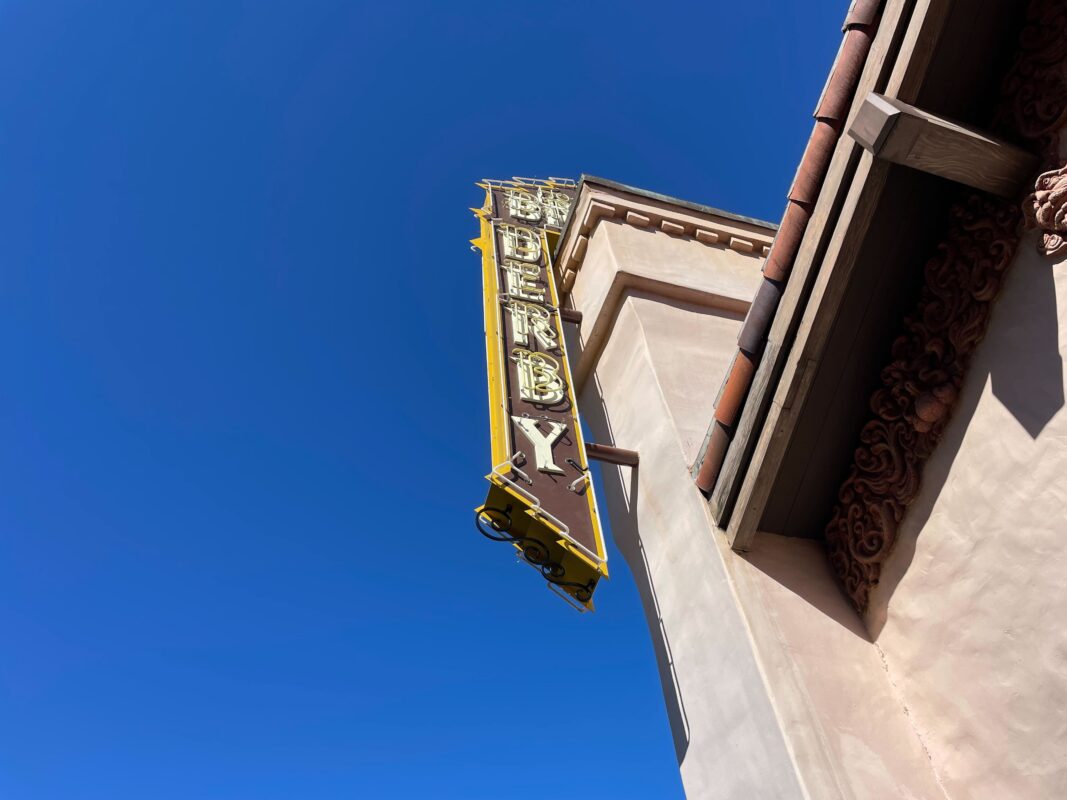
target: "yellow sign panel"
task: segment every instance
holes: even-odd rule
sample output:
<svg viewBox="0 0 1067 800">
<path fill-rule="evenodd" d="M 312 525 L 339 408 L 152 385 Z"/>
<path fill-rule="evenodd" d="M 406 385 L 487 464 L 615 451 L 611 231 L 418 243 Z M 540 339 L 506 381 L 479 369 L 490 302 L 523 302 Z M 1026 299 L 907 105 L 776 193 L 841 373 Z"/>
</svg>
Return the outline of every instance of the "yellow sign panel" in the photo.
<svg viewBox="0 0 1067 800">
<path fill-rule="evenodd" d="M 592 597 L 599 578 L 607 576 L 607 558 L 574 395 L 551 261 L 550 242 L 557 239 L 576 191 L 574 181 L 515 179 L 508 181 L 487 180 L 478 185 L 486 190 L 484 206 L 474 210 L 480 221 L 480 236 L 471 242 L 481 251 L 493 469 L 486 477 L 491 485 L 486 502 L 475 510 L 477 527 L 488 539 L 511 544 L 523 559 L 541 573 L 550 587 L 581 609 L 592 609 Z"/>
</svg>

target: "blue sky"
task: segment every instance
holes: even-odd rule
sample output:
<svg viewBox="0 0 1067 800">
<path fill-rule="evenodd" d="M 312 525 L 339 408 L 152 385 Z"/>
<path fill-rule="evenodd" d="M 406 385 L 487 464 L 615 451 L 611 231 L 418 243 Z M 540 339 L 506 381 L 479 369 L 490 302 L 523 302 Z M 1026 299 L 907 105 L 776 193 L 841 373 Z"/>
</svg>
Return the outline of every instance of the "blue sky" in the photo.
<svg viewBox="0 0 1067 800">
<path fill-rule="evenodd" d="M 478 178 L 594 174 L 750 215 L 777 220 L 838 40 L 846 3 L 560 3 L 171 2 L 6 2 L 0 4 L 0 353 L 6 378 L 0 393 L 0 795 L 7 800 L 62 798 L 541 798 L 561 787 L 574 797 L 678 797 L 682 793 L 649 638 L 633 584 L 620 558 L 591 615 L 577 616 L 471 526 L 489 464 L 478 256 L 469 251 Z"/>
</svg>

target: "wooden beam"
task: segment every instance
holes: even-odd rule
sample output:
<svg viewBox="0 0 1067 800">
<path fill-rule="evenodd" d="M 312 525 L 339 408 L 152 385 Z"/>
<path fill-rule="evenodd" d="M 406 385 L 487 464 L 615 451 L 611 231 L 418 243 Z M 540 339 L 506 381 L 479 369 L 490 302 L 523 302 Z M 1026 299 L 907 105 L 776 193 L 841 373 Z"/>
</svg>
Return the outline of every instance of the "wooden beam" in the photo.
<svg viewBox="0 0 1067 800">
<path fill-rule="evenodd" d="M 1035 155 L 972 127 L 947 120 L 898 100 L 872 92 L 866 97 L 849 130 L 849 135 L 877 158 L 937 175 L 974 188 L 1008 198 L 1017 196 L 1026 182 L 1033 177 L 1040 164 Z"/>
<path fill-rule="evenodd" d="M 812 377 L 822 352 L 862 240 L 871 220 L 887 176 L 888 164 L 866 157 L 856 143 L 843 137 L 839 141 L 777 313 L 739 425 L 722 470 L 712 503 L 718 525 L 726 527 L 728 543 L 737 551 L 750 548 L 812 382 Z M 856 119 L 862 99 L 874 90 L 913 100 L 926 82 L 930 64 L 954 0 L 888 0 L 850 111 L 849 121 Z"/>
</svg>

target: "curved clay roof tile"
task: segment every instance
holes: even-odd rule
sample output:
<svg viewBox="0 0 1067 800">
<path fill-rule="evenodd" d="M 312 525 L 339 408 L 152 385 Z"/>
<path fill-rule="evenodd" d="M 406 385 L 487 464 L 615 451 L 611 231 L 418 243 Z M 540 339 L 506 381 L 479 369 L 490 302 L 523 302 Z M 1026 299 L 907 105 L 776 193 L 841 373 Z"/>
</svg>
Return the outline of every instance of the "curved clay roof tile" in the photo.
<svg viewBox="0 0 1067 800">
<path fill-rule="evenodd" d="M 812 133 L 788 195 L 788 200 L 805 205 L 809 208 L 813 207 L 817 198 L 838 138 L 838 131 L 829 123 L 818 119 Z"/>
<path fill-rule="evenodd" d="M 792 202 L 788 204 L 770 252 L 763 268 L 763 274 L 768 280 L 783 281 L 787 278 L 798 250 L 811 213 L 809 209 L 797 203 Z"/>
<path fill-rule="evenodd" d="M 846 18 L 844 23 L 843 30 L 847 30 L 856 26 L 873 26 L 877 19 L 881 8 L 881 4 L 880 0 L 854 0 Z"/>
<path fill-rule="evenodd" d="M 789 203 L 763 271 L 764 279 L 750 307 L 739 336 L 739 348 L 717 404 L 706 448 L 696 478 L 697 487 L 709 493 L 714 487 L 751 384 L 768 332 L 820 190 L 871 45 L 883 0 L 854 0 L 844 24 L 845 36 L 815 113 L 816 123 L 788 195 Z"/>
<path fill-rule="evenodd" d="M 834 66 L 833 71 L 814 115 L 817 119 L 832 122 L 839 131 L 846 116 L 873 37 L 873 32 L 866 28 L 853 28 L 846 33 L 840 54 Z"/>
</svg>

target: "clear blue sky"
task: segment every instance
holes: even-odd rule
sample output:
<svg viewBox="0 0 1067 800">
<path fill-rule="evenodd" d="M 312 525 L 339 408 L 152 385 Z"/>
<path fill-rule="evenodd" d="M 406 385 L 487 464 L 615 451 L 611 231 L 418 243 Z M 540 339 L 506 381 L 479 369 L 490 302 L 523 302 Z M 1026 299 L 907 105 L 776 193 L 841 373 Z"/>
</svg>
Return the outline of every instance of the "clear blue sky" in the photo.
<svg viewBox="0 0 1067 800">
<path fill-rule="evenodd" d="M 838 40 L 847 2 L 727 2 L 371 3 L 347 1 L 61 2 L 0 2 L 0 460 L 0 796 L 7 800 L 131 799 L 676 797 L 682 794 L 651 645 L 630 575 L 617 557 L 613 579 L 598 590 L 596 615 L 577 616 L 471 526 L 489 463 L 478 257 L 469 250 L 478 177 L 595 174 L 750 215 L 777 220 Z"/>
</svg>

